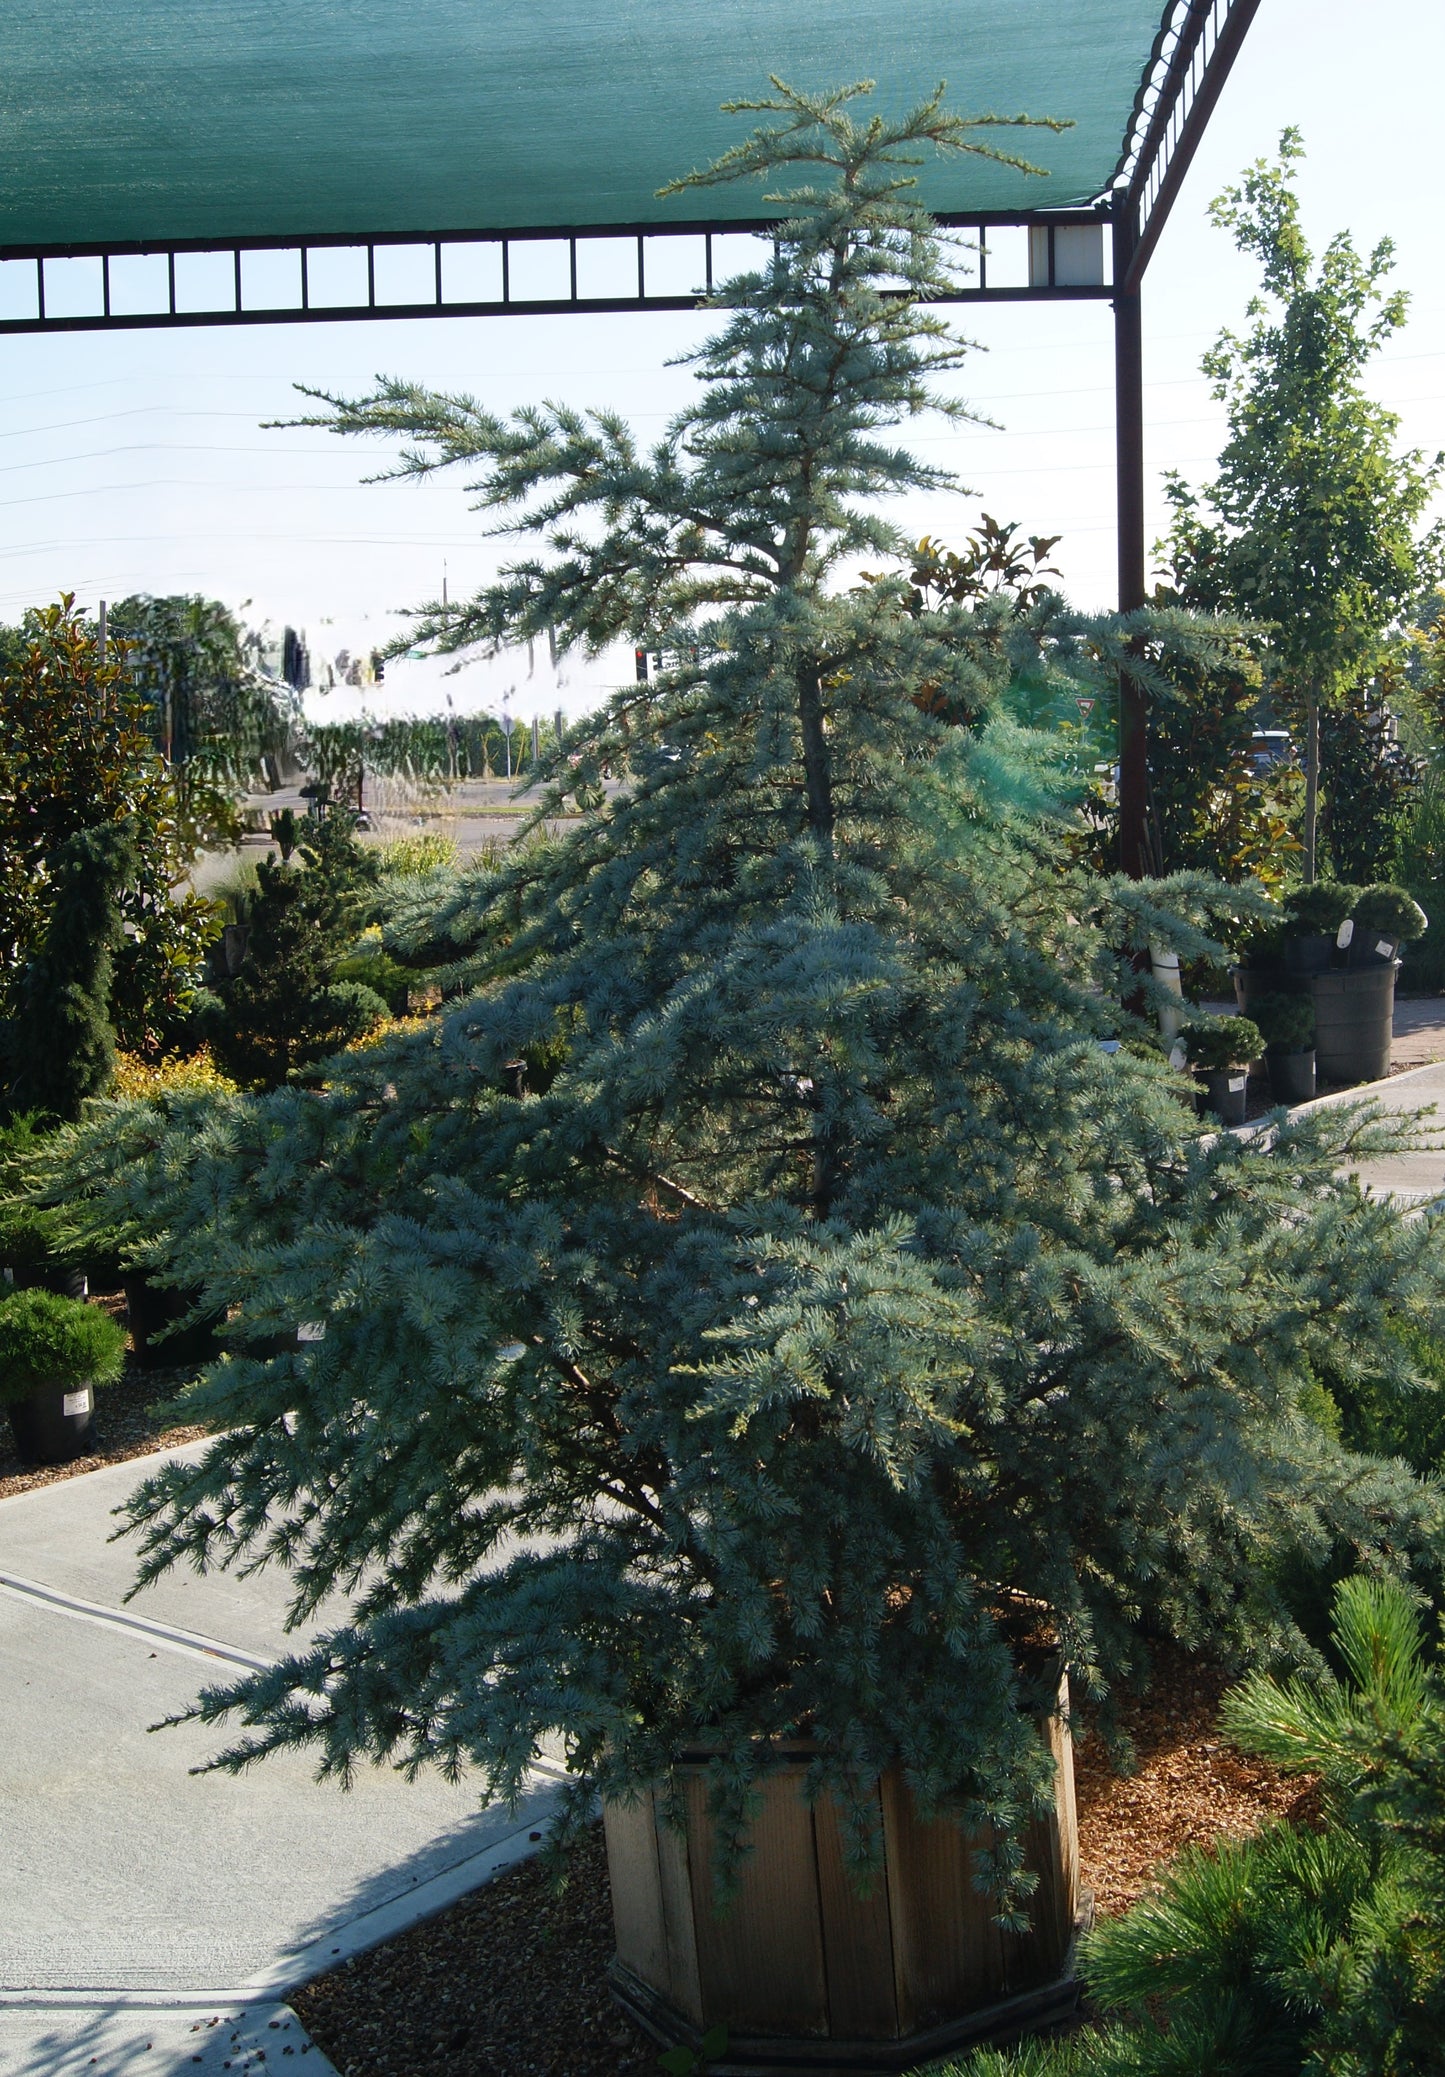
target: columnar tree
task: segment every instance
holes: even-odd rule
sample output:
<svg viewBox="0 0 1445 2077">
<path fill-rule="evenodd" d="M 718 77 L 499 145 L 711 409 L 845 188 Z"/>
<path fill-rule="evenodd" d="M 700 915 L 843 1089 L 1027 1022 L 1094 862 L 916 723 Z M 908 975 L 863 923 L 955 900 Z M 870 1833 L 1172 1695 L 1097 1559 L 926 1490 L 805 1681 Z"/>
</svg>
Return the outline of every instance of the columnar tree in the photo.
<svg viewBox="0 0 1445 2077">
<path fill-rule="evenodd" d="M 1201 1136 L 1164 1063 L 1119 1005 L 1139 986 L 1129 951 L 1157 933 L 1192 955 L 1225 891 L 1198 880 L 1143 886 L 1070 874 L 1042 748 L 997 713 L 1009 642 L 974 639 L 1012 609 L 913 599 L 910 550 L 876 509 L 882 494 L 938 481 L 890 432 L 930 408 L 962 351 L 927 303 L 950 277 L 911 175 L 921 153 L 981 149 L 978 131 L 931 100 L 899 119 L 853 120 L 857 89 L 816 97 L 777 88 L 754 135 L 696 183 L 804 173 L 771 253 L 722 292 L 695 403 L 645 452 L 617 418 L 540 405 L 502 421 L 477 402 L 392 380 L 320 417 L 337 432 L 404 436 L 408 470 L 461 465 L 482 504 L 540 540 L 465 606 L 421 613 L 431 641 L 643 642 L 675 660 L 659 680 L 622 691 L 556 762 L 539 820 L 612 765 L 628 782 L 569 833 L 411 895 L 389 930 L 394 950 L 450 957 L 450 1000 L 429 1024 L 330 1063 L 324 1086 L 107 1111 L 70 1142 L 63 1182 L 232 1315 L 235 1352 L 198 1387 L 194 1409 L 217 1433 L 201 1461 L 165 1467 L 133 1502 L 148 1579 L 175 1562 L 277 1561 L 294 1572 L 298 1617 L 338 1587 L 355 1602 L 315 1643 L 199 1704 L 208 1721 L 240 1713 L 230 1764 L 308 1743 L 338 1775 L 365 1756 L 478 1768 L 491 1791 L 516 1792 L 543 1737 L 560 1733 L 575 1788 L 563 1821 L 664 1772 L 681 1745 L 707 1737 L 721 1837 L 740 1842 L 769 1738 L 807 1734 L 868 1855 L 866 1781 L 900 1762 L 923 1806 L 996 1822 L 1006 1885 L 1021 1823 L 1046 1782 L 1026 1640 L 1052 1645 L 1087 1687 L 1137 1669 L 1144 1629 L 1245 1652 L 1296 1644 L 1275 1561 L 1354 1545 L 1409 1562 L 1435 1503 L 1404 1469 L 1350 1457 L 1312 1420 L 1315 1358 L 1363 1375 L 1408 1359 L 1379 1323 L 1389 1307 L 1431 1317 L 1442 1296 L 1431 1221 L 1407 1224 L 1336 1177 L 1363 1129 L 1336 1110 L 1263 1141 Z M 325 1320 L 325 1338 L 263 1360 L 262 1341 L 300 1317 Z M 859 552 L 898 571 L 848 587 Z"/>
<path fill-rule="evenodd" d="M 95 629 L 68 598 L 28 615 L 0 665 L 0 1013 L 14 1014 L 20 977 L 44 944 L 56 900 L 58 862 L 64 846 L 82 832 L 124 823 L 133 838 L 132 870 L 119 891 L 124 936 L 115 953 L 110 999 L 118 1038 L 127 1049 L 153 1055 L 182 1037 L 200 979 L 206 945 L 219 926 L 212 905 L 180 889 L 194 854 L 183 835 L 181 795 L 147 733 L 147 710 L 131 679 L 124 643 L 115 640 L 102 660 Z"/>
<path fill-rule="evenodd" d="M 1417 533 L 1439 469 L 1416 451 L 1396 452 L 1397 416 L 1368 396 L 1364 378 L 1379 349 L 1405 320 L 1408 298 L 1384 287 L 1394 259 L 1392 242 L 1384 239 L 1364 258 L 1347 232 L 1335 235 L 1317 262 L 1303 234 L 1291 170 L 1304 154 L 1298 131 L 1284 132 L 1277 162 L 1260 161 L 1212 204 L 1212 219 L 1260 262 L 1263 294 L 1250 304 L 1248 333 L 1223 332 L 1202 365 L 1228 410 L 1230 430 L 1215 479 L 1198 492 L 1172 477 L 1172 561 L 1186 602 L 1226 608 L 1267 624 L 1276 693 L 1303 717 L 1305 738 L 1304 877 L 1312 881 L 1316 870 L 1321 711 L 1377 662 L 1389 624 L 1417 594 L 1434 561 L 1437 545 Z"/>
</svg>

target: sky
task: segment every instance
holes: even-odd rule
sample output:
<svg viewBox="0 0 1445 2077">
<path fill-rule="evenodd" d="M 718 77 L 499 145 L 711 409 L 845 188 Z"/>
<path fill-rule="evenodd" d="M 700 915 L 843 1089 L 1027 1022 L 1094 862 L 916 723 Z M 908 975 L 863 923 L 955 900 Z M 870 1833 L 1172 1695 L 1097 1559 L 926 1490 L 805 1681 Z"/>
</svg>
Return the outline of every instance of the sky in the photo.
<svg viewBox="0 0 1445 2077">
<path fill-rule="evenodd" d="M 0 338 L 0 620 L 68 589 L 88 606 L 135 591 L 207 593 L 260 622 L 305 628 L 314 651 L 367 648 L 396 633 L 401 608 L 441 591 L 465 596 L 506 557 L 456 480 L 366 486 L 385 450 L 311 429 L 265 430 L 303 408 L 295 383 L 360 395 L 379 371 L 472 393 L 498 412 L 541 398 L 621 410 L 646 437 L 685 402 L 694 378 L 667 363 L 705 335 L 705 317 L 659 313 L 407 321 Z M 1309 154 L 1298 176 L 1306 229 L 1316 247 L 1343 228 L 1365 249 L 1387 234 L 1397 245 L 1395 283 L 1411 293 L 1410 323 L 1381 352 L 1371 387 L 1401 417 L 1400 443 L 1434 453 L 1445 445 L 1445 232 L 1439 171 L 1439 81 L 1445 77 L 1445 6 L 1427 0 L 1264 0 L 1144 281 L 1146 458 L 1151 540 L 1163 531 L 1162 471 L 1207 477 L 1222 441 L 1223 417 L 1197 364 L 1223 325 L 1242 323 L 1254 269 L 1207 220 L 1208 201 L 1296 125 Z M 956 388 L 993 426 L 918 426 L 914 447 L 959 474 L 964 490 L 895 500 L 891 515 L 911 533 L 958 543 L 983 512 L 1062 538 L 1054 557 L 1079 605 L 1107 607 L 1114 593 L 1112 315 L 1106 303 L 964 307 L 957 328 L 979 344 Z M 385 686 L 312 704 L 332 716 L 506 705 L 521 718 L 594 705 L 616 681 L 623 662 L 521 653 L 448 676 L 437 662 L 389 665 Z M 966 54 L 949 99 L 968 108 Z"/>
</svg>

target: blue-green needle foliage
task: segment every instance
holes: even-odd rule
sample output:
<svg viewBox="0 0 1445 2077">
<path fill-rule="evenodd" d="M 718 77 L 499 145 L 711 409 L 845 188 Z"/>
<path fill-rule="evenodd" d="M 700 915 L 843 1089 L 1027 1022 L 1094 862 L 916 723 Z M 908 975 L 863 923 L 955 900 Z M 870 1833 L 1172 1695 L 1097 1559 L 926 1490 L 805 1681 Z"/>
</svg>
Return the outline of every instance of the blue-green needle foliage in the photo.
<svg viewBox="0 0 1445 2077">
<path fill-rule="evenodd" d="M 720 333 L 699 355 L 700 401 L 647 456 L 618 424 L 548 407 L 502 423 L 476 404 L 389 384 L 321 421 L 345 432 L 407 432 L 413 467 L 469 465 L 481 498 L 544 544 L 430 634 L 438 644 L 553 632 L 560 646 L 632 637 L 676 660 L 558 748 L 552 790 L 595 803 L 576 830 L 458 879 L 417 883 L 389 935 L 395 956 L 449 963 L 450 1000 L 429 1024 L 332 1063 L 328 1087 L 109 1110 L 70 1143 L 68 1178 L 106 1223 L 234 1315 L 233 1348 L 192 1402 L 219 1433 L 202 1462 L 161 1471 L 132 1504 L 149 1580 L 176 1562 L 287 1567 L 300 1620 L 340 1588 L 350 1616 L 276 1668 L 204 1697 L 205 1720 L 240 1716 L 230 1764 L 298 1744 L 343 1776 L 362 1757 L 480 1768 L 492 1791 L 515 1793 L 542 1738 L 559 1733 L 578 1786 L 619 1794 L 661 1777 L 679 1747 L 706 1735 L 725 1860 L 743 1837 L 766 1738 L 807 1730 L 869 1856 L 864 1783 L 901 1762 L 926 1806 L 994 1820 L 1007 1843 L 1050 1784 L 1020 1642 L 1053 1638 L 1085 1686 L 1127 1674 L 1142 1627 L 1261 1650 L 1293 1636 L 1270 1582 L 1276 1558 L 1348 1545 L 1407 1563 L 1433 1534 L 1434 1495 L 1403 1468 L 1345 1456 L 1304 1414 L 1312 1352 L 1362 1374 L 1408 1358 L 1378 1327 L 1387 1309 L 1433 1320 L 1441 1284 L 1435 1236 L 1334 1180 L 1339 1161 L 1374 1131 L 1337 1111 L 1264 1144 L 1205 1137 L 1119 1003 L 1138 983 L 1118 947 L 1162 935 L 1192 957 L 1237 897 L 1200 879 L 1131 887 L 1070 874 L 1039 746 L 989 715 L 1012 675 L 1007 607 L 911 609 L 906 545 L 873 510 L 879 493 L 934 479 L 889 434 L 925 406 L 960 350 L 925 306 L 945 263 L 908 183 L 919 152 L 978 147 L 935 100 L 896 124 L 853 121 L 851 92 L 814 100 L 777 89 L 761 129 L 715 177 L 797 162 L 814 175 L 767 266 L 724 292 Z M 899 572 L 852 589 L 839 561 L 860 549 Z M 264 1337 L 319 1318 L 326 1337 L 270 1356 Z M 616 798 L 596 797 L 604 764 L 628 777 Z"/>
<path fill-rule="evenodd" d="M 1066 2043 L 975 2056 L 941 2077 L 1305 2077 L 1438 2077 L 1445 2068 L 1445 1685 L 1423 1649 L 1419 1617 L 1400 1583 L 1355 1577 L 1336 1589 L 1333 1641 L 1345 1678 L 1280 1682 L 1256 1674 L 1225 1700 L 1224 1727 L 1236 1742 L 1292 1774 L 1317 1777 L 1321 1806 L 1318 1826 L 1273 1823 L 1251 1840 L 1221 1840 L 1212 1850 L 1188 1849 L 1170 1868 L 1157 1891 L 1086 1941 L 1083 1965 L 1091 1996 L 1111 2021 Z"/>
</svg>

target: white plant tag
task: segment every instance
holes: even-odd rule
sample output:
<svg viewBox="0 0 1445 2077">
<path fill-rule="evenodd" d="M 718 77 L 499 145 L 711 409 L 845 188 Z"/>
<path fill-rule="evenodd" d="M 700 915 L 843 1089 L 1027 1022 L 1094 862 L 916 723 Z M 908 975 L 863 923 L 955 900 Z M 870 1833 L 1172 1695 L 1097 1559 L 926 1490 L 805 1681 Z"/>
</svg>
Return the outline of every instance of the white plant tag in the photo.
<svg viewBox="0 0 1445 2077">
<path fill-rule="evenodd" d="M 62 1408 L 64 1416 L 76 1416 L 85 1414 L 91 1411 L 92 1401 L 91 1388 L 87 1386 L 77 1391 L 63 1395 Z"/>
<path fill-rule="evenodd" d="M 299 1343 L 315 1343 L 324 1339 L 326 1332 L 325 1322 L 309 1321 L 301 1321 L 297 1328 L 297 1339 Z"/>
<path fill-rule="evenodd" d="M 1345 949 L 1350 946 L 1354 932 L 1354 922 L 1352 918 L 1348 918 L 1339 926 L 1336 942 L 1339 949 Z"/>
<path fill-rule="evenodd" d="M 1184 1040 L 1179 1038 L 1171 1049 L 1168 1058 L 1168 1064 L 1173 1071 L 1180 1072 L 1186 1068 L 1188 1056 Z"/>
<path fill-rule="evenodd" d="M 1247 1085 L 1247 1075 L 1230 1075 L 1228 1082 L 1229 1093 L 1237 1093 L 1246 1089 Z"/>
<path fill-rule="evenodd" d="M 1384 939 L 1377 939 L 1375 948 L 1376 956 L 1387 959 L 1393 956 L 1394 946 L 1392 941 Z"/>
</svg>

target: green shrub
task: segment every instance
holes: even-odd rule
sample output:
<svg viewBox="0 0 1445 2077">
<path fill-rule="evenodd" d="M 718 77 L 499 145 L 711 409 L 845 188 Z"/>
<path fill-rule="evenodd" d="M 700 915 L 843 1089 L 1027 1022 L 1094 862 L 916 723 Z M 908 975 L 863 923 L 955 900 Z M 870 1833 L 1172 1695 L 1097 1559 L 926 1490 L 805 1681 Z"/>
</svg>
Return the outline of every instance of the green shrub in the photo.
<svg viewBox="0 0 1445 2077">
<path fill-rule="evenodd" d="M 1184 1024 L 1182 1032 L 1190 1065 L 1204 1072 L 1218 1072 L 1246 1065 L 1260 1056 L 1264 1046 L 1260 1030 L 1252 1020 L 1242 1017 L 1198 1018 Z"/>
<path fill-rule="evenodd" d="M 381 875 L 385 878 L 409 878 L 454 868 L 459 864 L 458 846 L 453 838 L 438 832 L 424 833 L 392 840 L 378 847 Z"/>
<path fill-rule="evenodd" d="M 1284 905 L 1295 934 L 1334 936 L 1345 921 L 1352 915 L 1361 890 L 1353 884 L 1321 880 L 1294 890 Z"/>
<path fill-rule="evenodd" d="M 1404 887 L 1388 883 L 1377 883 L 1362 890 L 1354 906 L 1353 915 L 1357 929 L 1412 942 L 1424 935 L 1428 927 L 1427 915 Z"/>
<path fill-rule="evenodd" d="M 1156 1892 L 1085 1939 L 1081 1960 L 1087 1989 L 1110 2023 L 1066 2041 L 975 2055 L 952 2067 L 953 2077 L 1199 2077 L 1291 2077 L 1306 2072 L 1354 2077 L 1439 2077 L 1445 2062 L 1445 1684 L 1424 1651 L 1419 1620 L 1403 1586 L 1356 1576 L 1335 1589 L 1332 1645 L 1345 1677 L 1281 1683 L 1257 1674 L 1226 1698 L 1222 1728 L 1232 1741 L 1288 1774 L 1317 1776 L 1323 1820 L 1317 1825 L 1270 1823 L 1254 1839 L 1227 1839 L 1180 1854 Z"/>
<path fill-rule="evenodd" d="M 71 1387 L 86 1383 L 100 1385 L 115 1381 L 124 1365 L 125 1331 L 97 1306 L 35 1287 L 16 1292 L 0 1302 L 0 1400 L 19 1400 L 45 1385 Z"/>
<path fill-rule="evenodd" d="M 1282 1052 L 1303 1052 L 1313 1047 L 1315 1039 L 1315 1015 L 1313 1001 L 1309 996 L 1274 993 L 1259 998 L 1250 1004 L 1251 1014 L 1267 1049 Z"/>
<path fill-rule="evenodd" d="M 333 982 L 359 984 L 372 992 L 394 1016 L 406 1012 L 408 993 L 418 980 L 415 971 L 403 966 L 384 950 L 379 931 L 372 930 L 365 933 L 355 949 L 337 963 L 333 971 Z"/>
<path fill-rule="evenodd" d="M 74 1260 L 78 1239 L 72 1224 L 60 1207 L 38 1203 L 29 1195 L 29 1171 L 47 1136 L 36 1129 L 35 1114 L 21 1113 L 0 1124 L 0 1265 L 13 1269 L 29 1270 Z"/>
</svg>

